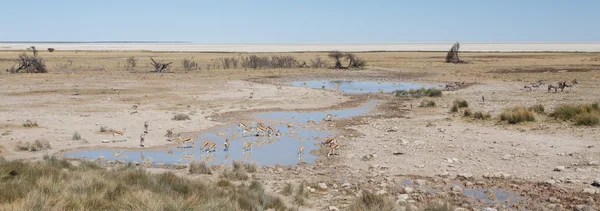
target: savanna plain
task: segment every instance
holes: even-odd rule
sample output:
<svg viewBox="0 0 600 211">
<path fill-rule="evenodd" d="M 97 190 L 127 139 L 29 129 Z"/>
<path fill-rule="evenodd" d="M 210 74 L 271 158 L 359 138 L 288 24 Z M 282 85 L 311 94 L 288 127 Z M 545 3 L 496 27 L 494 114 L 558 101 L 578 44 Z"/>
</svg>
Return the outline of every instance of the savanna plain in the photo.
<svg viewBox="0 0 600 211">
<path fill-rule="evenodd" d="M 38 49 L 38 56 L 42 58 L 48 73 L 0 73 L 0 210 L 483 210 L 600 210 L 600 90 L 600 53 L 562 53 L 540 52 L 515 53 L 465 52 L 460 54 L 465 64 L 444 63 L 446 52 L 354 52 L 352 56 L 362 63 L 356 67 L 334 69 L 335 63 L 328 52 L 268 53 L 155 52 L 145 51 L 52 51 Z M 295 165 L 262 165 L 249 159 L 223 164 L 205 161 L 199 155 L 183 163 L 153 163 L 142 158 L 140 162 L 119 161 L 119 152 L 126 151 L 170 150 L 184 144 L 182 137 L 193 137 L 229 124 L 254 126 L 259 120 L 253 113 L 287 111 L 308 112 L 350 109 L 370 102 L 377 102 L 374 108 L 355 116 L 317 119 L 299 124 L 282 123 L 291 132 L 308 126 L 323 131 L 333 131 L 333 135 L 307 140 L 315 146 L 301 155 L 298 148 L 280 148 L 277 152 L 299 157 Z M 436 88 L 362 93 L 349 93 L 337 90 L 297 84 L 313 80 L 429 84 Z M 31 51 L 0 50 L 0 70 L 11 69 L 22 52 L 32 56 Z M 70 157 L 64 153 L 87 149 L 110 149 L 116 153 L 106 156 Z M 156 72 L 151 59 L 160 63 L 172 63 L 163 72 Z M 217 150 L 223 150 L 223 141 L 237 131 L 226 131 L 218 141 Z M 339 146 L 330 154 L 331 145 L 322 143 L 332 137 Z M 300 156 L 316 156 L 315 161 L 303 162 Z M 191 138 L 199 149 L 204 140 Z M 349 60 L 341 56 L 341 66 L 348 66 Z M 269 124 L 280 120 L 264 120 Z"/>
</svg>

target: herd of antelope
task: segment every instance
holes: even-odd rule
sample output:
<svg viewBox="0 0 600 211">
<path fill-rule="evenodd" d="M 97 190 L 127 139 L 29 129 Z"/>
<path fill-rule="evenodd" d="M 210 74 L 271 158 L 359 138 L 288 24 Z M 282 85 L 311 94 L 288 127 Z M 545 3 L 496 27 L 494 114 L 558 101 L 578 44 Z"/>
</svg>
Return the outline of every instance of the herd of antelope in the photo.
<svg viewBox="0 0 600 211">
<path fill-rule="evenodd" d="M 569 82 L 567 81 L 560 81 L 555 84 L 548 84 L 547 88 L 548 92 L 549 92 L 554 89 L 554 93 L 558 93 L 559 88 L 561 92 L 563 92 L 565 88 L 569 88 L 569 91 L 571 91 L 575 84 L 578 84 L 577 80 L 575 79 Z M 536 89 L 537 89 L 546 83 L 542 80 L 538 80 L 540 81 L 529 83 L 524 85 L 524 89 L 527 90 L 532 91 L 534 87 Z"/>
</svg>

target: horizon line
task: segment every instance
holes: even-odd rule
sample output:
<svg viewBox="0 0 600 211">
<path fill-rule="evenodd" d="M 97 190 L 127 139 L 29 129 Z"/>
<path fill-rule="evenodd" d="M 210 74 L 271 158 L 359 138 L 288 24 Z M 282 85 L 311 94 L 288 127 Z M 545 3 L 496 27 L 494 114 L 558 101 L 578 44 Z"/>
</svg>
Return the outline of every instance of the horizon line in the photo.
<svg viewBox="0 0 600 211">
<path fill-rule="evenodd" d="M 533 42 L 527 41 L 517 42 L 513 41 L 501 42 L 467 42 L 469 41 L 462 42 L 458 41 L 450 42 L 452 41 L 429 42 L 257 42 L 237 43 L 233 42 L 229 43 L 221 43 L 217 42 L 211 43 L 207 43 L 188 41 L 120 41 L 115 41 L 0 41 L 0 43 L 22 44 L 31 43 L 49 43 L 58 44 L 62 43 L 69 44 L 83 44 L 88 43 L 95 44 L 93 43 L 106 44 L 192 44 L 215 45 L 225 45 L 248 44 L 252 45 L 255 44 L 425 44 L 448 43 L 479 43 L 502 44 L 548 44 L 575 43 L 579 44 L 592 43 L 600 43 L 600 41 L 531 41 Z"/>
</svg>

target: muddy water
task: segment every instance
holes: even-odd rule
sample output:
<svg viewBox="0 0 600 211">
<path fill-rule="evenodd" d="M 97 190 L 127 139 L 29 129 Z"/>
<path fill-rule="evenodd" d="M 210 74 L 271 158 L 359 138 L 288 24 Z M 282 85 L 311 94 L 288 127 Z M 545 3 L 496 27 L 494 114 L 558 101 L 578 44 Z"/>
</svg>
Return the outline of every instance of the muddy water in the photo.
<svg viewBox="0 0 600 211">
<path fill-rule="evenodd" d="M 235 160 L 255 163 L 259 165 L 272 165 L 276 164 L 289 165 L 294 165 L 300 162 L 313 163 L 318 157 L 309 153 L 320 147 L 319 143 L 323 141 L 329 136 L 333 136 L 335 132 L 322 129 L 323 125 L 319 124 L 328 113 L 340 118 L 346 118 L 361 115 L 371 110 L 377 105 L 378 101 L 370 101 L 363 105 L 355 108 L 317 112 L 266 112 L 253 114 L 266 126 L 270 126 L 279 131 L 280 136 L 257 136 L 241 133 L 241 129 L 237 125 L 228 125 L 216 130 L 194 135 L 195 147 L 189 148 L 182 146 L 141 151 L 137 150 L 123 151 L 124 156 L 115 157 L 112 149 L 96 149 L 68 152 L 63 155 L 70 157 L 96 159 L 102 155 L 106 160 L 119 160 L 127 162 L 134 162 L 150 161 L 154 163 L 183 164 L 193 161 L 204 161 L 210 164 L 228 164 Z M 216 150 L 212 152 L 200 151 L 200 147 L 207 138 L 217 144 Z M 243 145 L 251 141 L 253 146 L 251 150 L 243 151 Z M 226 137 L 230 142 L 230 149 L 225 151 L 224 144 Z M 299 156 L 298 153 L 300 146 L 304 146 L 304 153 Z M 248 127 L 255 127 L 257 123 L 247 122 Z M 170 148 L 172 154 L 168 153 Z"/>
<path fill-rule="evenodd" d="M 351 81 L 335 80 L 331 81 L 323 80 L 318 81 L 317 80 L 313 81 L 296 81 L 291 83 L 292 85 L 297 86 L 305 86 L 311 88 L 323 88 L 333 90 L 338 86 L 340 91 L 346 93 L 376 93 L 382 90 L 385 92 L 392 92 L 396 90 L 404 90 L 436 87 L 433 85 L 428 85 L 409 83 L 397 83 L 387 82 L 365 81 Z"/>
</svg>

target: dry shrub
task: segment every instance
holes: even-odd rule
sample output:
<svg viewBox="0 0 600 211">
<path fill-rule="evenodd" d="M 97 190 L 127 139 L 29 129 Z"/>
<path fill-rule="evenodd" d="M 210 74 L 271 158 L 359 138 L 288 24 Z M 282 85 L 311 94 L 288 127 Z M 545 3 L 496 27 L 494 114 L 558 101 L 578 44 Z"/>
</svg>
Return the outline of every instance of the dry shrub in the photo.
<svg viewBox="0 0 600 211">
<path fill-rule="evenodd" d="M 282 191 L 281 190 L 281 194 L 285 196 L 289 196 L 292 195 L 293 191 L 293 185 L 290 183 L 286 183 Z"/>
<path fill-rule="evenodd" d="M 232 168 L 228 168 L 224 169 L 222 173 L 220 175 L 221 178 L 233 180 L 248 180 L 249 177 L 246 171 L 242 162 L 238 161 L 233 161 L 232 164 L 233 162 Z"/>
<path fill-rule="evenodd" d="M 45 63 L 42 57 L 37 56 L 37 51 L 34 46 L 30 49 L 33 51 L 33 55 L 29 55 L 25 53 L 20 54 L 18 58 L 17 59 L 17 63 L 18 67 L 13 66 L 5 71 L 12 73 L 18 73 L 22 72 L 27 73 L 47 73 L 47 71 Z"/>
<path fill-rule="evenodd" d="M 395 209 L 395 204 L 389 199 L 385 196 L 381 195 L 377 195 L 369 191 L 363 190 L 362 195 L 355 200 L 348 208 L 347 210 L 354 211 L 390 211 Z"/>
<path fill-rule="evenodd" d="M 22 142 L 17 144 L 17 145 L 16 149 L 19 151 L 31 151 L 29 152 L 42 151 L 47 149 L 51 149 L 51 145 L 50 145 L 49 141 L 48 141 L 44 139 L 39 139 L 33 142 L 28 142 L 24 143 Z"/>
<path fill-rule="evenodd" d="M 106 126 L 100 126 L 100 130 L 98 131 L 105 133 L 103 132 L 108 132 L 112 130 L 110 129 Z"/>
<path fill-rule="evenodd" d="M 436 105 L 435 101 L 429 100 L 423 100 L 420 104 L 419 106 L 422 107 L 435 107 Z"/>
<path fill-rule="evenodd" d="M 308 192 L 305 190 L 306 188 L 304 184 L 301 184 L 296 191 L 296 192 L 293 197 L 293 203 L 299 205 L 305 205 L 306 203 L 306 199 L 308 196 Z"/>
<path fill-rule="evenodd" d="M 522 122 L 535 121 L 535 113 L 531 110 L 523 106 L 515 106 L 515 107 L 508 109 L 507 109 L 500 114 L 500 117 L 501 121 L 506 121 L 510 124 L 516 124 Z"/>
<path fill-rule="evenodd" d="M 181 63 L 184 69 L 184 70 L 188 71 L 197 70 L 198 68 L 198 63 L 194 61 L 193 62 L 193 58 L 184 58 Z"/>
<path fill-rule="evenodd" d="M 313 68 L 326 68 L 328 65 L 327 61 L 318 56 L 314 59 L 311 59 L 310 62 L 310 67 Z"/>
<path fill-rule="evenodd" d="M 37 122 L 29 120 L 27 120 L 23 123 L 23 127 L 38 127 L 38 126 Z"/>
<path fill-rule="evenodd" d="M 447 202 L 435 201 L 436 202 L 431 202 L 425 205 L 424 211 L 451 211 L 455 210 L 453 206 Z"/>
<path fill-rule="evenodd" d="M 201 162 L 193 161 L 192 163 L 191 161 L 189 168 L 189 172 L 192 174 L 206 174 L 211 175 L 212 173 L 212 171 L 209 165 L 205 162 Z"/>
<path fill-rule="evenodd" d="M 473 113 L 473 116 L 475 119 L 486 120 L 492 117 L 491 116 L 489 113 L 484 113 L 480 111 L 477 111 Z"/>
<path fill-rule="evenodd" d="M 426 96 L 427 97 L 438 97 L 442 96 L 442 90 L 436 88 L 432 88 L 424 89 L 426 88 L 422 88 L 418 89 L 400 90 L 398 90 L 394 91 L 393 94 L 398 97 L 402 96 L 406 96 L 417 97 L 417 98 Z"/>
<path fill-rule="evenodd" d="M 473 112 L 469 109 L 465 109 L 463 112 L 463 117 L 469 117 L 473 116 Z"/>
<path fill-rule="evenodd" d="M 467 108 L 468 106 L 468 102 L 465 100 L 461 100 L 457 99 L 452 103 L 455 105 L 459 108 Z"/>
<path fill-rule="evenodd" d="M 254 163 L 244 163 L 244 167 L 247 172 L 250 173 L 255 173 L 257 170 L 257 165 Z"/>
<path fill-rule="evenodd" d="M 179 114 L 174 115 L 174 118 L 173 116 L 172 120 L 179 121 L 190 120 L 190 117 L 186 114 L 181 113 Z"/>
<path fill-rule="evenodd" d="M 539 104 L 535 104 L 537 105 L 530 106 L 529 109 L 538 114 L 543 114 L 545 113 L 545 109 L 543 105 Z"/>
<path fill-rule="evenodd" d="M 72 140 L 81 140 L 81 136 L 78 132 L 74 132 L 74 134 L 72 136 Z"/>
<path fill-rule="evenodd" d="M 574 121 L 576 125 L 586 125 L 591 126 L 596 125 L 600 123 L 600 107 L 598 103 L 592 103 L 588 104 L 582 104 L 578 105 L 570 104 L 566 104 L 558 106 L 550 115 L 552 117 L 563 120 L 569 120 Z"/>
<path fill-rule="evenodd" d="M 44 161 L 34 162 L 16 161 L 0 162 L 0 210 L 270 210 L 283 210 L 287 209 L 280 198 L 266 194 L 261 184 L 255 182 L 248 186 L 231 184 L 218 186 L 210 183 L 204 183 L 203 180 L 180 177 L 171 172 L 159 173 L 149 173 L 142 169 L 130 167 L 125 167 L 112 170 L 108 170 L 90 162 L 84 162 L 76 166 L 64 160 L 51 157 L 45 157 Z"/>
<path fill-rule="evenodd" d="M 131 56 L 126 59 L 125 68 L 128 70 L 135 68 L 137 65 L 137 59 L 135 57 Z"/>
</svg>

